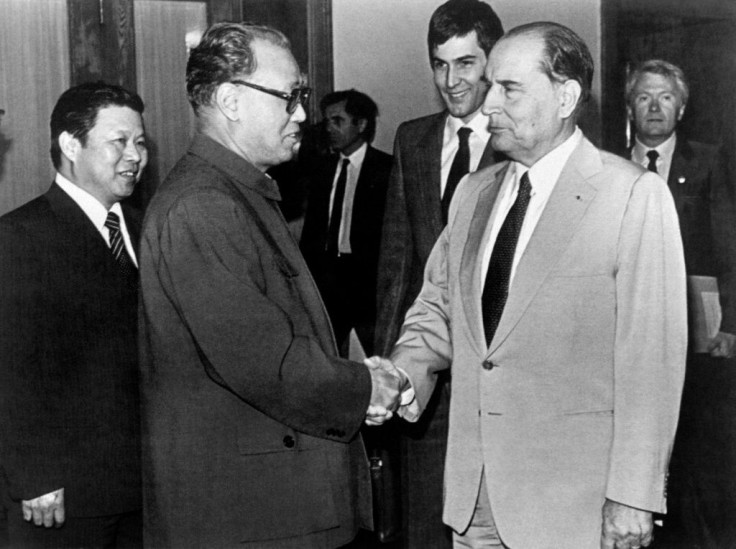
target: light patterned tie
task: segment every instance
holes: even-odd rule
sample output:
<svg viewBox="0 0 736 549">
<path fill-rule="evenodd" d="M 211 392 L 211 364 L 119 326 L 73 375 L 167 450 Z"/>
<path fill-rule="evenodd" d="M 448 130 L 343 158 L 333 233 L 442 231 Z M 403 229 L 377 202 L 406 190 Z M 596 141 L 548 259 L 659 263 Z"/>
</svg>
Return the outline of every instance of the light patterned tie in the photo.
<svg viewBox="0 0 736 549">
<path fill-rule="evenodd" d="M 127 252 L 122 234 L 120 230 L 120 220 L 118 215 L 109 211 L 104 225 L 108 228 L 109 232 L 110 247 L 116 263 L 122 275 L 129 281 L 133 283 L 137 280 L 137 268 Z"/>
</svg>

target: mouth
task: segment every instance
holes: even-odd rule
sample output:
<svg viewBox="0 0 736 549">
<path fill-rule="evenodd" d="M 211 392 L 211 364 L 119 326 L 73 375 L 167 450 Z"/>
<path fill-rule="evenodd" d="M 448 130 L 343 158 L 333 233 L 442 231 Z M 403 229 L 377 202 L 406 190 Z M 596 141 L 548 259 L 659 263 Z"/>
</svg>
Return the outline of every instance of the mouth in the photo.
<svg viewBox="0 0 736 549">
<path fill-rule="evenodd" d="M 446 95 L 453 101 L 460 101 L 470 93 L 470 90 L 464 90 L 460 91 L 455 91 L 451 92 L 449 91 L 445 91 Z"/>
<path fill-rule="evenodd" d="M 139 174 L 139 170 L 135 169 L 136 170 L 126 170 L 119 172 L 118 172 L 120 176 L 127 179 L 135 181 L 137 178 Z"/>
</svg>

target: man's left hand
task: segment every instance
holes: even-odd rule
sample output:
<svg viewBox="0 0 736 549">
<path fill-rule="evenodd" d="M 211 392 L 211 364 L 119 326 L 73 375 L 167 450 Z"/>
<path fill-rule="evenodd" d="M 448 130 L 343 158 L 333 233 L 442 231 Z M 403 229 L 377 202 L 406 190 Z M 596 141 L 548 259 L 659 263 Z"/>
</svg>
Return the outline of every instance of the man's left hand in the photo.
<svg viewBox="0 0 736 549">
<path fill-rule="evenodd" d="M 601 541 L 601 549 L 636 549 L 649 546 L 653 539 L 653 520 L 651 512 L 638 509 L 606 499 L 602 512 L 603 519 Z"/>
<path fill-rule="evenodd" d="M 709 345 L 708 349 L 712 357 L 732 358 L 736 352 L 736 335 L 724 332 L 719 332 L 712 340 Z"/>
</svg>

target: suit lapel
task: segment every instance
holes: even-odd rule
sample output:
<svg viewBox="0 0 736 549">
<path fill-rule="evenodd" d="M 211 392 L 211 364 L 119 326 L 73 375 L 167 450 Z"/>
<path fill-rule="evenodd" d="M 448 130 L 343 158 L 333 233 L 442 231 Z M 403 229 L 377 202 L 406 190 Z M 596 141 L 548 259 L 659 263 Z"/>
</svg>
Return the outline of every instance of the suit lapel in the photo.
<svg viewBox="0 0 736 549">
<path fill-rule="evenodd" d="M 579 145 L 573 152 L 561 173 L 547 204 L 517 267 L 516 272 L 505 307 L 489 351 L 493 352 L 503 342 L 520 319 L 539 290 L 542 284 L 565 251 L 588 207 L 595 196 L 597 190 L 587 180 L 602 170 L 602 165 L 599 152 L 586 138 Z"/>
<path fill-rule="evenodd" d="M 464 310 L 466 315 L 467 324 L 470 328 L 473 335 L 472 340 L 479 344 L 478 353 L 483 355 L 486 349 L 484 332 L 482 324 L 480 274 L 480 264 L 488 238 L 487 228 L 500 187 L 511 163 L 507 164 L 497 171 L 490 171 L 488 175 L 489 181 L 478 194 L 476 205 L 471 219 L 465 244 L 462 255 L 460 269 L 460 285 Z"/>
<path fill-rule="evenodd" d="M 443 223 L 441 213 L 441 162 L 442 144 L 446 112 L 437 115 L 429 126 L 426 132 L 417 142 L 417 185 L 420 198 L 420 203 L 425 205 L 425 210 L 430 227 L 434 236 L 439 235 L 443 228 Z"/>
</svg>

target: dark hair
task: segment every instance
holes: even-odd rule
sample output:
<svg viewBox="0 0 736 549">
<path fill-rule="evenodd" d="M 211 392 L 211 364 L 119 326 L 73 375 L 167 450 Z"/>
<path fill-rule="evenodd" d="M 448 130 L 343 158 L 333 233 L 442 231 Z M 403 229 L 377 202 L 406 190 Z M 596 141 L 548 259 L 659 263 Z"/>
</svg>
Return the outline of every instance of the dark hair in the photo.
<svg viewBox="0 0 736 549">
<path fill-rule="evenodd" d="M 320 109 L 323 115 L 327 107 L 343 102 L 345 102 L 345 112 L 352 117 L 354 123 L 363 118 L 367 122 L 365 130 L 361 134 L 365 141 L 369 143 L 374 139 L 376 127 L 376 119 L 378 115 L 378 108 L 375 102 L 367 95 L 354 89 L 339 91 L 330 93 L 324 96 L 320 102 Z"/>
<path fill-rule="evenodd" d="M 552 22 L 535 22 L 516 27 L 508 32 L 503 39 L 526 35 L 536 36 L 542 39 L 544 45 L 541 63 L 541 69 L 549 78 L 553 82 L 562 83 L 568 80 L 576 80 L 580 85 L 582 90 L 581 97 L 574 112 L 577 116 L 582 109 L 584 104 L 590 99 L 594 66 L 593 59 L 585 42 L 572 30 L 562 25 Z"/>
<path fill-rule="evenodd" d="M 502 23 L 490 5 L 479 0 L 450 0 L 437 8 L 431 16 L 427 38 L 430 61 L 435 48 L 454 37 L 463 37 L 475 30 L 480 48 L 488 55 L 494 45 L 504 33 Z"/>
<path fill-rule="evenodd" d="M 687 104 L 689 96 L 689 87 L 683 71 L 677 66 L 664 60 L 656 59 L 649 59 L 638 64 L 631 70 L 627 76 L 625 87 L 625 102 L 630 106 L 633 99 L 633 90 L 638 79 L 645 73 L 657 74 L 674 81 L 681 95 L 683 105 Z"/>
<path fill-rule="evenodd" d="M 253 40 L 258 39 L 266 41 L 286 49 L 290 49 L 290 42 L 283 33 L 271 27 L 244 23 L 215 23 L 207 29 L 200 42 L 190 53 L 186 70 L 186 80 L 188 99 L 196 114 L 200 107 L 210 104 L 215 90 L 219 85 L 235 78 L 253 74 L 258 67 L 252 47 Z"/>
<path fill-rule="evenodd" d="M 58 169 L 61 162 L 61 151 L 58 140 L 61 133 L 67 132 L 80 141 L 82 145 L 86 145 L 88 134 L 95 125 L 98 113 L 102 109 L 112 106 L 127 107 L 142 115 L 144 108 L 143 101 L 138 95 L 119 86 L 108 84 L 100 81 L 81 84 L 65 91 L 58 100 L 52 112 L 50 122 L 51 143 L 50 152 L 53 165 Z"/>
</svg>

